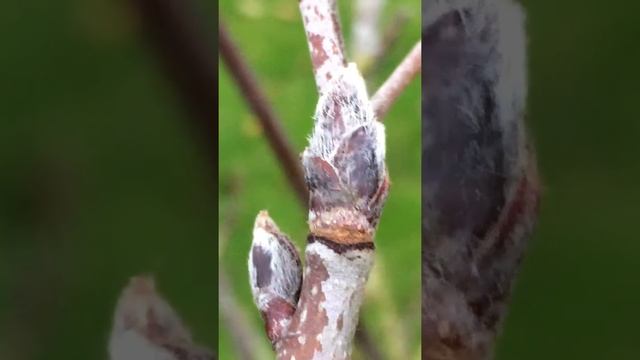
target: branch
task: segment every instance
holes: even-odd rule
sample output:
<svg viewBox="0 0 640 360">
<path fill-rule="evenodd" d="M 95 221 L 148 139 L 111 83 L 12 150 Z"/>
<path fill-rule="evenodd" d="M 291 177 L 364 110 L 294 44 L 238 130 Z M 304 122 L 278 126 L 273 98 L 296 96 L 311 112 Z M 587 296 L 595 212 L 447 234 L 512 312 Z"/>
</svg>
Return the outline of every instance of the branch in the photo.
<svg viewBox="0 0 640 360">
<path fill-rule="evenodd" d="M 206 29 L 194 8 L 192 1 L 182 0 L 131 0 L 132 5 L 137 11 L 146 32 L 164 67 L 168 76 L 173 82 L 191 114 L 189 118 L 193 123 L 193 128 L 206 146 L 211 168 L 215 171 L 213 164 L 217 164 L 217 150 L 216 143 L 213 139 L 217 115 L 215 102 L 217 91 L 217 62 L 214 53 L 213 40 L 209 36 L 212 29 Z"/>
<path fill-rule="evenodd" d="M 346 67 L 346 62 L 344 52 L 344 44 L 338 16 L 336 0 L 300 0 L 299 4 L 312 62 L 313 69 L 318 90 L 320 94 L 324 93 L 326 87 L 336 75 L 340 69 Z"/>
<path fill-rule="evenodd" d="M 320 98 L 315 115 L 315 126 L 309 145 L 303 154 L 303 162 L 310 193 L 309 227 L 310 233 L 305 253 L 306 261 L 303 280 L 300 286 L 301 269 L 297 252 L 288 239 L 265 213 L 261 213 L 256 221 L 249 263 L 254 300 L 265 320 L 267 332 L 279 359 L 349 359 L 365 285 L 373 262 L 374 252 L 373 238 L 386 197 L 389 185 L 385 163 L 384 126 L 376 121 L 366 93 L 365 82 L 353 64 L 336 73 Z"/>
<path fill-rule="evenodd" d="M 423 357 L 438 360 L 486 360 L 492 358 L 492 347 L 506 311 L 512 285 L 537 218 L 539 188 L 534 153 L 527 140 L 524 121 L 526 94 L 526 59 L 524 17 L 521 9 L 511 1 L 495 0 L 480 1 L 460 0 L 451 2 L 429 1 L 423 11 L 423 39 L 428 60 L 423 70 L 422 116 L 423 120 L 422 191 L 423 209 L 430 209 L 423 216 L 422 246 L 423 282 L 422 337 Z"/>
<path fill-rule="evenodd" d="M 377 119 L 383 119 L 390 107 L 397 98 L 408 85 L 415 76 L 420 72 L 421 66 L 421 42 L 418 42 L 385 82 L 374 95 L 371 100 Z"/>
<path fill-rule="evenodd" d="M 154 281 L 150 277 L 139 276 L 131 279 L 129 284 L 124 290 L 119 300 L 116 308 L 109 346 L 110 360 L 152 359 L 185 360 L 214 360 L 215 356 L 209 351 L 193 343 L 189 332 L 179 317 L 166 301 L 156 292 Z"/>
<path fill-rule="evenodd" d="M 306 205 L 308 196 L 302 170 L 300 166 L 295 152 L 285 135 L 280 122 L 266 101 L 266 97 L 260 89 L 254 76 L 227 32 L 225 27 L 221 21 L 219 27 L 219 45 L 220 53 L 233 78 L 240 89 L 248 105 L 256 115 L 265 132 L 266 137 L 289 181 L 301 201 Z"/>
</svg>

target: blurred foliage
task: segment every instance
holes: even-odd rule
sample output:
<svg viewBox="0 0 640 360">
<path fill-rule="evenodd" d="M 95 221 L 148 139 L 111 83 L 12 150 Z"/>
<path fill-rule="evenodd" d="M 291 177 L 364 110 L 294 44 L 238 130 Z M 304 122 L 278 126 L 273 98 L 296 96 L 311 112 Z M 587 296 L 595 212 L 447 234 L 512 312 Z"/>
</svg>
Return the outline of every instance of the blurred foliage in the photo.
<svg viewBox="0 0 640 360">
<path fill-rule="evenodd" d="M 142 272 L 156 275 L 158 286 L 189 324 L 197 340 L 214 349 L 217 341 L 216 217 L 213 170 L 191 129 L 188 116 L 171 83 L 167 81 L 154 51 L 139 35 L 139 20 L 126 1 L 90 0 L 39 1 L 3 1 L 0 13 L 0 41 L 3 45 L 0 57 L 0 232 L 0 359 L 106 359 L 108 338 L 115 302 L 129 277 Z M 208 0 L 200 3 L 209 30 L 215 33 L 215 9 Z"/>
<path fill-rule="evenodd" d="M 387 133 L 387 159 L 392 185 L 376 239 L 377 259 L 374 278 L 367 287 L 367 296 L 362 312 L 368 329 L 378 347 L 391 353 L 418 354 L 420 338 L 420 256 L 420 154 L 420 84 L 416 79 L 402 95 L 385 118 Z M 248 314 L 261 342 L 268 343 L 259 314 L 251 300 L 246 261 L 250 245 L 253 222 L 259 210 L 267 209 L 283 231 L 292 237 L 300 249 L 304 249 L 307 232 L 306 220 L 307 212 L 296 199 L 253 115 L 249 110 L 221 62 L 219 90 L 220 107 L 219 134 L 220 221 L 222 226 L 234 219 L 220 265 L 232 280 L 233 291 L 239 304 Z M 220 17 L 244 54 L 278 115 L 296 151 L 302 152 L 313 124 L 312 117 L 317 100 L 317 95 L 305 36 L 297 2 L 285 0 L 260 1 L 252 0 L 222 0 L 220 4 Z M 371 95 L 420 38 L 420 3 L 410 0 L 388 2 L 383 14 L 382 24 L 389 24 L 400 11 L 409 14 L 407 22 L 399 28 L 399 40 L 383 58 L 367 84 Z M 350 42 L 351 2 L 340 1 L 340 11 L 347 48 Z M 220 359 L 236 359 L 228 334 L 221 322 L 220 341 Z"/>
<path fill-rule="evenodd" d="M 637 227 L 640 214 L 640 160 L 640 122 L 637 113 L 637 103 L 640 96 L 640 48 L 638 44 L 640 25 L 636 15 L 640 9 L 639 3 L 619 0 L 607 2 L 574 0 L 560 2 L 527 0 L 525 4 L 528 14 L 530 58 L 529 122 L 538 152 L 538 159 L 543 185 L 543 195 L 538 228 L 523 265 L 498 350 L 498 359 L 630 359 L 638 359 L 640 352 L 637 327 L 640 322 L 638 278 L 640 262 L 640 244 Z"/>
</svg>

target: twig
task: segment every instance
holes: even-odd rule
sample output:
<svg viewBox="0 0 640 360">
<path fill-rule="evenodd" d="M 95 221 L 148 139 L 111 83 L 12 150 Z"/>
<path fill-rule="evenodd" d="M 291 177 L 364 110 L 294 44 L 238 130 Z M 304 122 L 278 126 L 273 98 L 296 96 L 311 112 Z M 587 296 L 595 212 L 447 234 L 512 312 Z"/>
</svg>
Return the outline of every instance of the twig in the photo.
<svg viewBox="0 0 640 360">
<path fill-rule="evenodd" d="M 301 166 L 292 147 L 284 134 L 278 119 L 269 105 L 264 94 L 260 89 L 254 76 L 230 37 L 224 25 L 220 21 L 219 28 L 219 45 L 220 53 L 229 71 L 243 94 L 248 106 L 252 109 L 263 128 L 266 136 L 284 171 L 288 180 L 305 206 L 308 195 Z"/>
<path fill-rule="evenodd" d="M 188 0 L 131 0 L 132 5 L 138 12 L 145 30 L 166 69 L 166 73 L 176 86 L 191 114 L 190 118 L 193 122 L 194 129 L 205 145 L 212 171 L 216 171 L 214 164 L 217 164 L 217 147 L 214 138 L 217 114 L 215 105 L 217 90 L 217 63 L 213 41 L 209 35 L 212 31 L 207 31 L 193 6 L 193 2 Z"/>
<path fill-rule="evenodd" d="M 372 105 L 377 118 L 382 120 L 393 103 L 415 76 L 420 72 L 421 66 L 421 42 L 418 42 L 398 66 L 392 74 L 378 90 L 371 99 Z"/>
<path fill-rule="evenodd" d="M 283 169 L 287 169 L 291 168 L 290 159 L 294 157 L 293 152 L 289 150 L 289 155 L 283 157 L 276 151 L 277 157 L 281 164 Z M 251 103 L 252 101 L 247 94 L 261 93 L 255 81 L 245 81 L 250 90 L 242 93 L 247 97 L 247 102 Z M 304 184 L 304 178 L 301 172 L 299 175 L 295 175 L 294 177 L 288 176 L 290 183 L 295 189 L 299 189 L 299 184 Z M 259 117 L 265 115 L 262 113 L 256 113 L 262 125 L 273 123 L 276 128 L 280 128 L 278 119 L 276 118 L 267 119 Z M 298 198 L 306 208 L 308 200 L 308 193 L 305 186 L 305 192 L 296 191 Z M 233 63 L 240 64 L 246 64 L 246 62 L 238 51 L 234 51 L 232 57 L 238 60 Z M 278 143 L 282 142 L 278 138 L 272 139 L 273 134 L 268 131 L 265 131 L 266 136 L 268 137 L 271 143 Z M 376 348 L 374 342 L 366 346 L 371 347 L 370 352 L 380 352 Z M 368 334 L 366 327 L 363 325 L 358 328 L 358 330 Z M 227 41 L 231 44 L 230 48 L 234 50 L 237 48 L 227 36 Z M 223 43 L 222 38 L 220 42 L 221 48 L 221 53 L 224 53 L 222 47 Z M 358 337 L 357 341 L 363 340 L 363 337 Z M 276 134 L 284 134 L 281 132 L 276 132 Z M 285 136 L 281 137 L 286 140 Z M 241 81 L 235 80 L 239 83 Z M 271 147 L 275 150 L 277 148 Z M 288 143 L 288 141 L 283 142 Z"/>
<path fill-rule="evenodd" d="M 312 62 L 312 65 L 319 93 L 323 94 L 325 88 L 336 75 L 339 69 L 346 66 L 346 62 L 344 52 L 344 43 L 337 11 L 336 0 L 301 0 L 299 4 Z"/>
<path fill-rule="evenodd" d="M 300 262 L 297 253 L 289 240 L 263 212 L 257 217 L 249 263 L 254 300 L 264 317 L 269 337 L 273 344 L 279 359 L 349 359 L 365 285 L 372 265 L 374 253 L 373 237 L 386 197 L 389 185 L 384 160 L 384 126 L 376 122 L 366 92 L 364 80 L 352 64 L 336 73 L 320 98 L 315 115 L 316 122 L 310 143 L 302 156 L 310 191 L 309 225 L 310 233 L 305 253 L 306 261 L 303 281 L 300 286 Z"/>
</svg>

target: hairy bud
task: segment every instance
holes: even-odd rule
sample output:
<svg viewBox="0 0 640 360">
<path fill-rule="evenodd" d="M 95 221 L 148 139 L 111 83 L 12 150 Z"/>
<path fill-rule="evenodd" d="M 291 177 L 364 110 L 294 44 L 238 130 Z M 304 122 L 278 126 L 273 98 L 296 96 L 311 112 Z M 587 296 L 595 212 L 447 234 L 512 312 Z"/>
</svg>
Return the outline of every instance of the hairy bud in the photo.
<svg viewBox="0 0 640 360">
<path fill-rule="evenodd" d="M 521 8 L 509 0 L 427 0 L 423 9 L 423 143 L 423 354 L 431 359 L 485 359 L 490 356 L 492 344 L 506 309 L 506 302 L 537 213 L 538 185 L 535 161 L 526 137 L 524 119 L 526 96 L 526 62 L 524 16 Z"/>
<path fill-rule="evenodd" d="M 153 278 L 142 276 L 131 278 L 129 285 L 124 289 L 116 308 L 109 346 L 110 360 L 213 360 L 215 356 L 205 349 L 193 344 L 190 334 L 178 315 L 171 307 L 156 291 Z"/>
<path fill-rule="evenodd" d="M 267 333 L 270 340 L 274 344 L 281 338 L 294 312 L 299 298 L 302 279 L 301 262 L 296 248 L 286 235 L 281 232 L 266 211 L 261 211 L 256 218 L 253 233 L 253 240 L 248 260 L 251 288 L 254 300 L 264 319 Z"/>
<path fill-rule="evenodd" d="M 349 64 L 334 78 L 321 96 L 316 109 L 314 130 L 303 156 L 306 182 L 310 191 L 310 211 L 309 218 L 312 234 L 335 239 L 344 239 L 352 242 L 369 241 L 377 223 L 388 189 L 388 179 L 385 164 L 385 137 L 384 126 L 376 120 L 367 93 L 364 81 L 354 64 Z M 336 233 L 335 222 L 342 224 L 341 233 Z"/>
</svg>

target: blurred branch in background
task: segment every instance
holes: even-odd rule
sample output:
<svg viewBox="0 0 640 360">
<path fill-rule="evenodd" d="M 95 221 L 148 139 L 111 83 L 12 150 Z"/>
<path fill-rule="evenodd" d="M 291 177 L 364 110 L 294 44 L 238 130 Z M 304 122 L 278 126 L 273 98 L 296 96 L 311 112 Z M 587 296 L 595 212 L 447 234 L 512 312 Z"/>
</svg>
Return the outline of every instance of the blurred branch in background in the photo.
<svg viewBox="0 0 640 360">
<path fill-rule="evenodd" d="M 28 262 L 18 262 L 8 282 L 8 292 L 2 301 L 10 304 L 16 311 L 10 312 L 1 324 L 0 357 L 17 360 L 27 360 L 40 357 L 44 354 L 38 344 L 46 342 L 53 332 L 58 331 L 54 324 L 57 311 L 66 304 L 61 304 L 58 297 L 52 295 L 60 292 L 67 284 L 63 271 L 57 263 L 58 257 L 63 257 L 68 249 L 65 242 L 70 223 L 77 209 L 76 199 L 72 190 L 77 184 L 75 169 L 69 163 L 67 159 L 56 157 L 57 153 L 53 152 L 34 161 L 24 179 L 24 194 L 19 198 L 24 216 L 33 237 L 30 244 L 20 244 L 30 247 L 32 252 Z M 17 239 L 1 239 L 11 241 Z M 16 260 L 8 259 L 9 263 Z"/>
<path fill-rule="evenodd" d="M 220 20 L 219 29 L 219 51 L 227 67 L 248 105 L 255 114 L 265 132 L 266 137 L 279 162 L 290 184 L 295 191 L 304 208 L 307 207 L 308 194 L 301 165 L 291 145 L 282 128 L 281 122 L 275 114 L 258 84 L 246 61 L 242 56 L 225 28 L 224 24 Z"/>
<path fill-rule="evenodd" d="M 165 68 L 167 75 L 174 83 L 192 115 L 193 127 L 206 147 L 207 154 L 214 174 L 218 171 L 212 165 L 217 163 L 217 150 L 214 139 L 214 120 L 217 114 L 215 109 L 217 76 L 217 60 L 214 53 L 213 39 L 210 34 L 215 30 L 206 28 L 197 13 L 194 3 L 189 0 L 129 0 L 139 15 L 145 31 Z"/>
<path fill-rule="evenodd" d="M 372 97 L 371 101 L 378 120 L 382 121 L 388 110 L 398 97 L 421 70 L 421 42 L 419 41 L 410 52 L 396 68 L 391 75 Z"/>
</svg>

